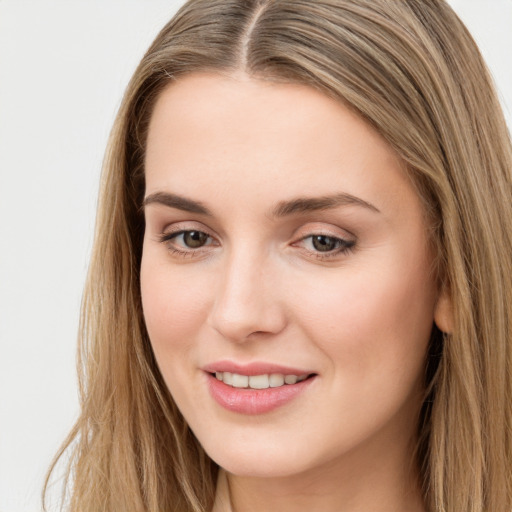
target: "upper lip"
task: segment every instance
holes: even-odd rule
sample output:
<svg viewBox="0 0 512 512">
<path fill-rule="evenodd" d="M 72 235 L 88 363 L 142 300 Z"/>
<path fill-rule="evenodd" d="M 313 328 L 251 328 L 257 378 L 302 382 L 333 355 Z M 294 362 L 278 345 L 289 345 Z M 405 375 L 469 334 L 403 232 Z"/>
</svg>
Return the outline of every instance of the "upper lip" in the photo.
<svg viewBox="0 0 512 512">
<path fill-rule="evenodd" d="M 209 373 L 224 372 L 236 373 L 237 374 L 251 376 L 267 374 L 275 374 L 294 375 L 298 376 L 315 373 L 308 370 L 301 369 L 268 362 L 254 362 L 246 364 L 237 363 L 232 361 L 224 360 L 211 363 L 204 366 L 202 370 Z"/>
</svg>

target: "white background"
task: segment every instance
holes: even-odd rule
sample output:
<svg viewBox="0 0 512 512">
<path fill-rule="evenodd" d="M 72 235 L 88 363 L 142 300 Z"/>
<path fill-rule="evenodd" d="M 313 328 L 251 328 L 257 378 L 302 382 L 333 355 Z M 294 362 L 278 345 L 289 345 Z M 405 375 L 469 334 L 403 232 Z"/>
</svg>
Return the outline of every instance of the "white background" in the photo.
<svg viewBox="0 0 512 512">
<path fill-rule="evenodd" d="M 182 0 L 0 0 L 0 512 L 35 512 L 40 510 L 40 492 L 44 473 L 54 453 L 78 414 L 74 360 L 79 305 L 92 238 L 99 173 L 107 136 L 126 84 L 140 58 L 158 31 L 181 4 Z M 494 75 L 510 126 L 512 122 L 512 0 L 451 0 L 452 4 L 474 35 Z"/>
</svg>

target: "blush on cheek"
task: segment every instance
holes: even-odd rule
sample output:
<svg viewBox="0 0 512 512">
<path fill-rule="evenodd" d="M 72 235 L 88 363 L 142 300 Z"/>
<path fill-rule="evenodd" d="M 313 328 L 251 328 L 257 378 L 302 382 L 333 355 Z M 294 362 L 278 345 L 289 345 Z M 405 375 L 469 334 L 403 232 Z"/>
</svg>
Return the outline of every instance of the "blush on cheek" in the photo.
<svg viewBox="0 0 512 512">
<path fill-rule="evenodd" d="M 175 346 L 192 342 L 194 331 L 200 328 L 204 315 L 206 298 L 201 292 L 201 288 L 190 283 L 179 279 L 172 275 L 166 280 L 164 275 L 159 275 L 158 271 L 147 270 L 141 274 L 141 291 L 144 317 L 152 345 L 155 347 L 162 344 Z"/>
</svg>

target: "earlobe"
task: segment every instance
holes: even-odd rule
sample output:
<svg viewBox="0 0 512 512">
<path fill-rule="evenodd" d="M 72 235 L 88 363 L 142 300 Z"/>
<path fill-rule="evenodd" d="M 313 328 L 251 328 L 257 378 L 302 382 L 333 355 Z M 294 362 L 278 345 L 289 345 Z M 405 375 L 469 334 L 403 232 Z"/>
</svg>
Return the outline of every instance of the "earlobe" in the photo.
<svg viewBox="0 0 512 512">
<path fill-rule="evenodd" d="M 451 298 L 448 290 L 445 287 L 440 293 L 435 307 L 434 316 L 434 321 L 439 330 L 447 334 L 451 334 L 453 331 L 454 320 L 453 315 L 453 306 Z"/>
</svg>

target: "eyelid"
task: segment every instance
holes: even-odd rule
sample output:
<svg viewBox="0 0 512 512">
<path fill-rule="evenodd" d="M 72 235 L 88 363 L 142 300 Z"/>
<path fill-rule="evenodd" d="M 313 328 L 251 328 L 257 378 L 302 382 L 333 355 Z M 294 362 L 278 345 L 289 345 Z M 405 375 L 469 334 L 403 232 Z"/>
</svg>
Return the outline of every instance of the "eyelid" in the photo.
<svg viewBox="0 0 512 512">
<path fill-rule="evenodd" d="M 216 247 L 220 245 L 218 238 L 214 232 L 202 223 L 195 221 L 179 221 L 165 225 L 164 229 L 159 230 L 156 241 L 165 245 L 167 249 L 172 253 L 183 256 L 198 256 L 202 253 L 206 252 L 210 247 Z M 178 243 L 175 239 L 189 232 L 200 232 L 205 234 L 209 239 L 206 244 L 196 248 L 188 247 L 184 244 Z"/>
<path fill-rule="evenodd" d="M 353 242 L 357 239 L 355 235 L 348 230 L 329 223 L 310 223 L 303 225 L 295 231 L 293 236 L 297 241 L 305 239 L 309 236 L 320 235 L 327 236 Z"/>
<path fill-rule="evenodd" d="M 171 223 L 164 226 L 160 231 L 160 235 L 176 235 L 184 232 L 193 231 L 199 231 L 204 233 L 211 237 L 216 239 L 218 238 L 214 232 L 209 228 L 200 222 L 194 221 L 179 221 L 177 222 Z"/>
<path fill-rule="evenodd" d="M 291 244 L 292 247 L 296 247 L 306 255 L 320 261 L 338 260 L 342 258 L 355 250 L 357 246 L 357 237 L 345 229 L 332 224 L 320 223 L 309 223 L 298 228 L 294 235 L 294 240 Z M 332 249 L 327 251 L 319 251 L 312 247 L 305 246 L 310 238 L 309 244 L 313 244 L 313 237 L 320 236 L 329 238 L 338 242 L 338 247 Z"/>
<path fill-rule="evenodd" d="M 194 232 L 199 232 L 204 234 L 209 238 L 213 240 L 215 238 L 208 233 L 202 230 L 194 229 L 181 229 L 175 231 L 165 232 L 160 235 L 160 241 L 163 242 L 169 241 L 174 239 L 187 233 Z"/>
<path fill-rule="evenodd" d="M 326 260 L 330 258 L 341 257 L 345 254 L 355 249 L 357 238 L 348 231 L 337 226 L 323 223 L 309 223 L 296 230 L 289 245 L 298 249 L 306 255 L 321 260 Z M 216 235 L 206 226 L 200 222 L 194 221 L 180 221 L 166 226 L 158 236 L 157 241 L 165 245 L 169 251 L 178 255 L 191 257 L 204 255 L 210 251 L 212 247 L 217 247 L 221 245 Z M 174 239 L 191 232 L 200 232 L 207 236 L 207 242 L 197 247 L 189 247 L 183 239 L 181 243 Z M 314 236 L 322 236 L 336 241 L 336 247 L 325 251 L 318 249 L 313 241 Z M 308 238 L 313 240 L 307 245 Z M 312 243 L 313 247 L 307 247 Z"/>
<path fill-rule="evenodd" d="M 320 236 L 332 239 L 340 242 L 348 247 L 352 247 L 357 242 L 354 240 L 329 234 L 319 232 L 315 232 L 305 236 L 292 243 L 291 245 L 296 245 L 314 237 Z"/>
<path fill-rule="evenodd" d="M 203 233 L 213 240 L 216 240 L 216 237 L 209 232 L 208 230 L 195 228 L 193 227 L 189 227 L 187 228 L 183 228 L 175 229 L 164 231 L 160 234 L 160 238 L 165 238 L 166 240 L 170 240 L 186 233 L 194 232 L 198 232 Z"/>
</svg>

